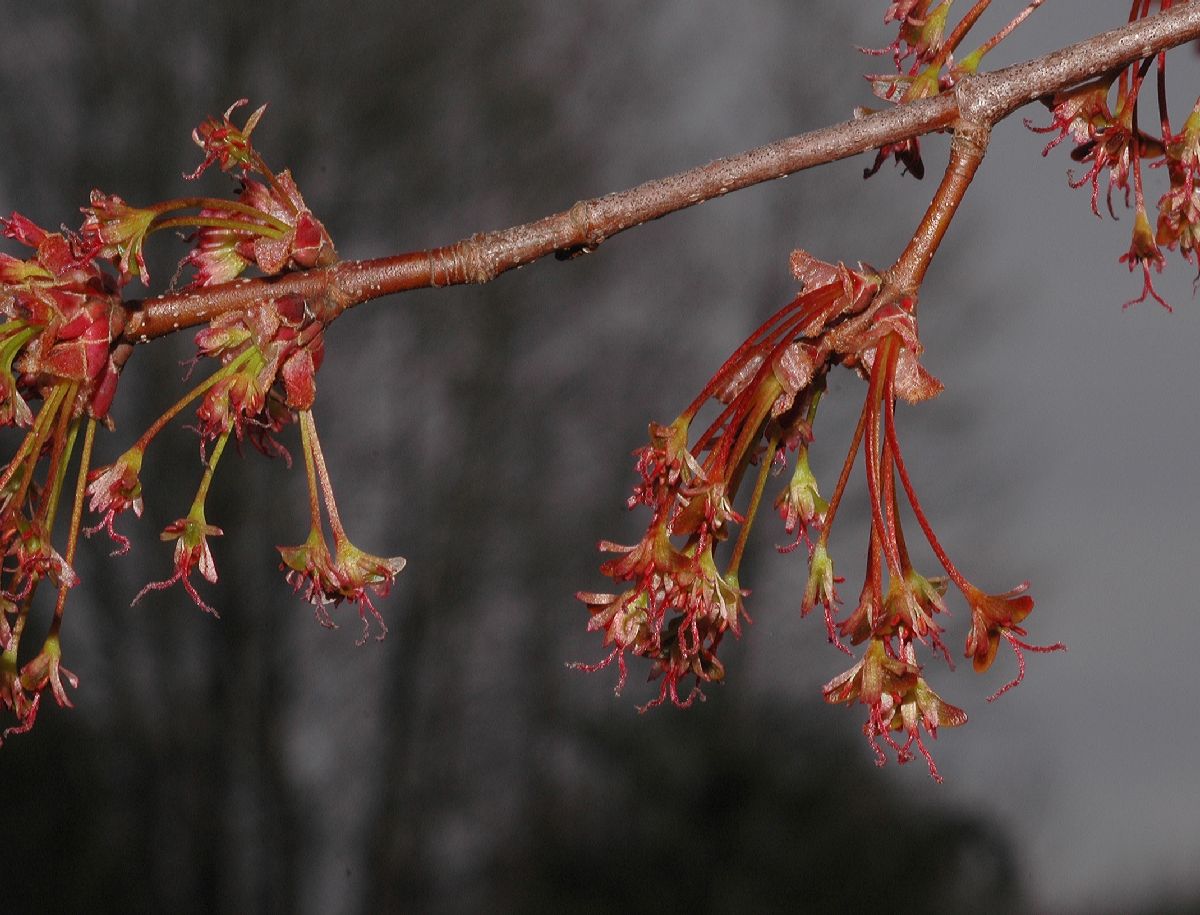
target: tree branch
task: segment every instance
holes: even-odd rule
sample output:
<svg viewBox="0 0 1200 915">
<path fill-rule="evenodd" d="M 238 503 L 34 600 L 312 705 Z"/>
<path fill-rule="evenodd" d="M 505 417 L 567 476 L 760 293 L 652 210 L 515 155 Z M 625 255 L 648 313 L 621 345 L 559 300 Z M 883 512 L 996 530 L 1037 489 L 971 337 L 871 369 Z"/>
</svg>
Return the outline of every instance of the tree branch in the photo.
<svg viewBox="0 0 1200 915">
<path fill-rule="evenodd" d="M 123 339 L 136 344 L 206 322 L 223 313 L 243 309 L 264 298 L 295 294 L 302 296 L 329 321 L 351 306 L 388 294 L 420 288 L 488 282 L 500 274 L 553 253 L 563 258 L 590 252 L 616 233 L 730 192 L 906 139 L 953 127 L 961 117 L 988 128 L 1027 103 L 1066 89 L 1166 49 L 1200 38 L 1200 3 L 1189 2 L 1035 59 L 990 73 L 962 78 L 955 90 L 762 146 L 671 176 L 650 181 L 628 190 L 578 202 L 568 210 L 523 225 L 477 235 L 446 246 L 379 259 L 341 262 L 332 266 L 272 278 L 244 279 L 223 285 L 163 295 L 132 304 Z"/>
</svg>

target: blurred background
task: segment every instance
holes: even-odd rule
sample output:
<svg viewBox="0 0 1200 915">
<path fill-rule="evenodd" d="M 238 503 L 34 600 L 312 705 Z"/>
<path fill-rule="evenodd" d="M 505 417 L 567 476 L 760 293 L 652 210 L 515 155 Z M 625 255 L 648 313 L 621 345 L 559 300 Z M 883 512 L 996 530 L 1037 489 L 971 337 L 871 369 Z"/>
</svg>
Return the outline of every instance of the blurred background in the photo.
<svg viewBox="0 0 1200 915">
<path fill-rule="evenodd" d="M 603 656 L 574 592 L 604 589 L 597 540 L 636 541 L 647 519 L 623 509 L 648 421 L 671 421 L 745 335 L 795 294 L 789 252 L 887 266 L 904 246 L 945 162 L 947 138 L 923 140 L 928 178 L 920 183 L 890 166 L 864 184 L 867 155 L 736 194 L 618 236 L 588 258 L 536 264 L 483 287 L 418 292 L 363 305 L 332 328 L 316 411 L 348 533 L 364 550 L 409 560 L 383 611 L 391 633 L 358 649 L 354 610 L 330 633 L 283 583 L 274 546 L 300 542 L 307 531 L 304 473 L 252 452 L 223 462 L 208 506 L 221 582 L 203 592 L 223 616 L 207 618 L 178 589 L 129 600 L 171 567 L 159 530 L 186 511 L 201 473 L 194 435 L 176 426 L 148 452 L 145 518 L 123 520 L 135 552 L 111 561 L 101 539 L 83 549 L 64 633 L 65 664 L 81 677 L 74 712 L 45 707 L 35 729 L 0 749 L 5 848 L 0 890 L 4 911 L 113 910 L 344 912 L 795 910 L 1155 912 L 1200 910 L 1200 739 L 1195 724 L 1197 420 L 1194 398 L 1200 319 L 1187 266 L 1174 261 L 1158 288 L 1178 308 L 1121 307 L 1141 286 L 1119 263 L 1133 219 L 1097 220 L 1066 181 L 1066 151 L 1040 159 L 1044 139 L 1005 121 L 921 293 L 926 364 L 948 387 L 938 401 L 899 412 L 906 457 L 940 537 L 971 579 L 992 592 L 1033 581 L 1032 640 L 1069 642 L 1070 653 L 1030 657 L 1026 683 L 993 705 L 983 699 L 1016 673 L 1010 652 L 983 678 L 930 665 L 930 683 L 972 718 L 932 746 L 947 784 L 935 786 L 922 763 L 875 769 L 858 710 L 824 707 L 819 687 L 847 666 L 815 619 L 799 619 L 803 556 L 775 554 L 785 536 L 768 514 L 757 527 L 743 577 L 754 622 L 724 656 L 729 678 L 692 710 L 634 711 L 656 692 L 636 663 L 623 696 L 613 699 L 614 671 L 583 675 L 563 663 Z M 254 138 L 270 164 L 289 168 L 348 258 L 415 250 L 566 209 L 571 203 L 838 120 L 872 99 L 861 74 L 887 65 L 854 50 L 888 43 L 881 3 L 556 2 L 148 3 L 113 1 L 9 8 L 0 37 L 0 211 L 74 227 L 92 186 L 141 204 L 194 191 L 179 178 L 199 162 L 190 129 L 241 96 L 271 105 Z M 99 459 L 112 460 L 179 395 L 191 334 L 140 349 L 128 367 Z M 1124 22 L 1127 0 L 1072 0 L 1049 4 L 993 56 L 996 67 Z M 814 470 L 830 491 L 865 390 L 854 375 L 837 373 L 817 419 Z M 851 595 L 859 588 L 866 502 L 857 473 L 833 549 Z M 1188 50 L 1174 55 L 1177 119 L 1185 116 L 1197 68 Z M 158 237 L 151 272 L 165 281 L 186 248 Z M 1005 0 L 978 30 L 987 35 L 1018 8 Z M 955 604 L 951 645 L 961 644 L 967 612 Z M 221 194 L 229 179 L 209 173 L 202 185 Z"/>
</svg>

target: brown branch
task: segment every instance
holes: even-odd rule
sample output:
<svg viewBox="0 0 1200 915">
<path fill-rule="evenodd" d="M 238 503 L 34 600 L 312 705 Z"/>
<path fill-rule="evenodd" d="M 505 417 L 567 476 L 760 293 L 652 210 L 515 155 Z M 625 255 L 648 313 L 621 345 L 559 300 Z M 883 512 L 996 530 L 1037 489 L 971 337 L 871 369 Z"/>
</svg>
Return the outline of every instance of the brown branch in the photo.
<svg viewBox="0 0 1200 915">
<path fill-rule="evenodd" d="M 624 230 L 730 192 L 893 143 L 951 127 L 962 117 L 988 128 L 1022 106 L 1168 48 L 1200 38 L 1200 3 L 1189 2 L 1044 56 L 988 74 L 966 77 L 950 92 L 776 142 L 620 192 L 577 203 L 568 210 L 524 225 L 473 236 L 444 247 L 372 260 L 340 262 L 334 266 L 272 278 L 245 280 L 193 291 L 168 294 L 132 304 L 124 339 L 138 343 L 205 322 L 225 312 L 239 310 L 267 297 L 298 293 L 331 319 L 345 309 L 380 296 L 425 287 L 488 282 L 504 272 L 554 253 L 564 257 L 591 251 L 608 238 Z"/>
<path fill-rule="evenodd" d="M 915 295 L 936 252 L 974 176 L 982 162 L 990 137 L 990 125 L 977 123 L 963 116 L 956 125 L 948 163 L 942 180 L 911 240 L 894 265 L 885 272 L 887 283 L 905 295 Z"/>
</svg>

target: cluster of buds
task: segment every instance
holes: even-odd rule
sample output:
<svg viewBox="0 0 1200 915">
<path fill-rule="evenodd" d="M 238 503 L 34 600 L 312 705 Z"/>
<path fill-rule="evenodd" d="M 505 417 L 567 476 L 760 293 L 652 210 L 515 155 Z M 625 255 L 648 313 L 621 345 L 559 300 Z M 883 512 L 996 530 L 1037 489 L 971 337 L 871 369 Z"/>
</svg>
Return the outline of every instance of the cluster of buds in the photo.
<svg viewBox="0 0 1200 915">
<path fill-rule="evenodd" d="M 618 693 L 626 680 L 626 653 L 648 658 L 651 678 L 662 678 L 659 694 L 646 708 L 670 699 L 680 707 L 691 704 L 703 684 L 725 677 L 716 653 L 726 630 L 738 635 L 747 594 L 738 573 L 747 538 L 770 478 L 792 465 L 794 470 L 774 502 L 791 541 L 781 552 L 806 544 L 810 568 L 801 604 L 802 615 L 821 605 L 829 641 L 850 655 L 846 642 L 866 646 L 859 662 L 824 686 L 824 697 L 831 703 L 862 703 L 869 708 L 864 730 L 882 765 L 885 743 L 903 763 L 920 751 L 935 779 L 941 780 L 922 736 L 965 723 L 966 713 L 944 701 L 926 684 L 917 646 L 951 661 L 939 619 L 947 612 L 943 596 L 952 582 L 972 610 L 965 650 L 979 672 L 990 668 L 1002 639 L 1014 647 L 1019 675 L 993 697 L 1016 685 L 1024 675 L 1024 651 L 1060 650 L 1062 645 L 1030 646 L 1021 625 L 1034 605 L 1022 588 L 992 596 L 971 584 L 953 564 L 933 532 L 906 472 L 895 427 L 895 401 L 918 402 L 937 395 L 942 385 L 921 366 L 915 297 L 902 293 L 874 270 L 827 264 L 797 250 L 791 262 L 802 292 L 744 341 L 673 424 L 650 426 L 650 443 L 636 453 L 639 477 L 628 507 L 647 507 L 652 517 L 642 542 L 629 547 L 602 542 L 599 548 L 619 555 L 601 564 L 601 572 L 619 585 L 618 593 L 579 593 L 591 613 L 588 629 L 601 632 L 610 653 L 596 664 L 575 664 L 586 671 L 619 665 Z M 821 497 L 809 463 L 814 420 L 829 368 L 840 364 L 858 371 L 868 382 L 866 398 L 841 474 L 828 502 Z M 864 453 L 872 519 L 864 581 L 857 606 L 841 619 L 829 536 L 860 449 Z M 900 514 L 901 489 L 946 576 L 929 578 L 915 570 L 905 543 Z M 714 401 L 718 416 L 692 441 L 692 424 L 702 408 Z M 734 509 L 741 486 L 751 480 L 745 511 Z M 693 689 L 681 696 L 680 682 L 691 677 Z M 718 560 L 718 549 L 732 539 L 726 558 Z"/>
<path fill-rule="evenodd" d="M 248 441 L 266 455 L 291 459 L 277 435 L 298 417 L 309 484 L 312 527 L 304 546 L 279 548 L 287 582 L 312 603 L 322 624 L 333 625 L 328 608 L 345 600 L 358 606 L 366 637 L 370 615 L 384 625 L 367 592 L 386 594 L 405 560 L 372 556 L 352 545 L 342 527 L 312 414 L 328 316 L 322 305 L 293 294 L 270 295 L 242 309 L 223 313 L 197 334 L 197 361 L 209 360 L 218 367 L 167 410 L 114 463 L 92 470 L 92 449 L 96 424 L 113 427 L 108 415 L 121 370 L 135 346 L 124 334 L 130 307 L 120 292 L 134 277 L 151 282 L 143 251 L 146 238 L 159 230 L 191 227 L 192 248 L 180 265 L 193 268 L 189 289 L 228 283 L 252 268 L 265 277 L 337 262 L 330 234 L 308 208 L 289 172 L 272 173 L 250 139 L 265 108 L 258 108 L 240 128 L 230 119 L 243 100 L 192 133 L 205 156 L 193 179 L 214 164 L 239 179 L 235 198 L 186 197 L 137 208 L 115 195 L 93 191 L 79 231 L 48 232 L 18 213 L 0 221 L 4 236 L 34 250 L 27 260 L 0 253 L 0 424 L 28 430 L 0 475 L 0 700 L 17 721 L 0 732 L 0 738 L 32 728 L 46 686 L 62 706 L 71 704 L 63 684 L 76 685 L 76 677 L 62 666 L 60 633 L 67 593 L 79 580 L 72 567 L 79 533 L 107 532 L 123 554 L 131 545 L 113 524 L 128 509 L 140 516 L 143 508 L 141 472 L 147 448 L 162 429 L 191 404 L 195 404 L 203 472 L 188 514 L 166 526 L 161 539 L 175 542 L 172 575 L 148 585 L 135 597 L 179 583 L 198 606 L 215 615 L 191 581 L 193 572 L 214 583 L 218 572 L 208 540 L 223 532 L 207 520 L 204 502 L 229 439 Z M 54 617 L 38 652 L 31 651 L 27 628 L 36 593 L 44 580 L 58 593 Z M 64 490 L 73 500 L 62 551 L 54 547 L 57 513 Z M 332 552 L 325 544 L 322 504 L 334 539 Z M 81 526 L 85 504 L 100 520 L 92 527 Z M 75 483 L 68 484 L 68 468 L 76 460 Z"/>
<path fill-rule="evenodd" d="M 1139 61 L 1119 71 L 1046 99 L 1052 118 L 1049 125 L 1036 126 L 1026 119 L 1026 126 L 1039 133 L 1056 133 L 1043 150 L 1044 156 L 1065 140 L 1071 140 L 1071 159 L 1088 167 L 1083 175 L 1067 174 L 1072 188 L 1091 186 L 1091 210 L 1099 217 L 1100 179 L 1107 178 L 1106 199 L 1108 213 L 1115 219 L 1113 190 L 1121 192 L 1125 207 L 1135 210 L 1130 246 L 1118 259 L 1132 271 L 1140 268 L 1144 279 L 1141 295 L 1125 303 L 1125 307 L 1153 299 L 1169 311 L 1171 307 L 1155 290 L 1151 271 L 1160 273 L 1165 263 L 1164 250 L 1176 250 L 1200 270 L 1196 247 L 1197 231 L 1200 226 L 1200 191 L 1195 182 L 1200 164 L 1200 98 L 1196 101 L 1180 132 L 1173 133 L 1167 108 L 1166 53 L 1161 53 L 1155 58 Z M 1157 135 L 1139 128 L 1139 100 L 1144 80 L 1153 64 L 1156 68 L 1159 131 Z M 1143 182 L 1143 160 L 1152 168 L 1165 168 L 1170 188 L 1159 198 L 1156 225 L 1147 206 Z M 1131 22 L 1152 14 L 1152 0 L 1134 0 L 1129 17 Z M 1160 11 L 1170 8 L 1176 0 L 1157 0 Z"/>
<path fill-rule="evenodd" d="M 985 55 L 1003 40 L 1045 0 L 1033 0 L 1003 28 L 969 53 L 957 59 L 955 53 L 987 7 L 989 1 L 977 2 L 952 28 L 948 28 L 953 0 L 890 0 L 883 23 L 898 22 L 898 32 L 891 44 L 881 49 L 863 49 L 866 54 L 892 57 L 896 72 L 867 75 L 873 94 L 887 102 L 901 104 L 933 96 L 953 88 L 959 78 L 977 72 Z M 908 173 L 919 179 L 925 174 L 918 138 L 914 137 L 881 146 L 872 166 L 864 171 L 864 178 L 874 175 L 891 156 Z M 855 110 L 856 118 L 871 113 L 871 108 L 860 107 Z"/>
</svg>

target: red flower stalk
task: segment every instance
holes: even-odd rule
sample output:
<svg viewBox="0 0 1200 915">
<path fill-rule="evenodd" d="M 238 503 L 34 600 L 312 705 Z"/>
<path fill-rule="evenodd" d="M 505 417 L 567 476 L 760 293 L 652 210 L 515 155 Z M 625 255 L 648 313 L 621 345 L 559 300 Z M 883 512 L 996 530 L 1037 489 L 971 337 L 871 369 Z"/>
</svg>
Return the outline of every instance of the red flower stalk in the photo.
<svg viewBox="0 0 1200 915">
<path fill-rule="evenodd" d="M 1001 636 L 1012 645 L 1018 661 L 1018 676 L 989 697 L 990 702 L 1021 682 L 1026 671 L 1022 649 L 1038 652 L 1064 651 L 1067 647 L 1063 643 L 1041 646 L 1031 645 L 1016 638 L 1028 634 L 1019 625 L 1033 610 L 1034 600 L 1024 593 L 1028 587 L 1027 583 L 1001 595 L 989 595 L 967 581 L 949 557 L 934 533 L 916 496 L 901 455 L 894 428 L 894 418 L 890 408 L 887 412 L 887 432 L 897 472 L 914 513 L 933 551 L 945 569 L 948 577 L 961 592 L 972 610 L 972 626 L 966 642 L 966 656 L 971 657 L 977 673 L 986 671 L 993 662 Z"/>
<path fill-rule="evenodd" d="M 57 306 L 87 300 L 64 287 L 79 281 L 76 267 L 65 266 L 52 276 L 37 276 L 36 284 L 7 289 L 11 306 L 37 304 L 48 321 L 17 359 L 26 369 L 24 380 L 43 400 L 19 448 L 0 474 L 0 599 L 0 695 L 19 723 L 3 733 L 22 733 L 32 727 L 40 701 L 40 692 L 49 681 L 61 702 L 66 700 L 58 670 L 57 635 L 66 594 L 78 581 L 72 563 L 83 498 L 82 479 L 88 468 L 94 421 L 88 421 L 66 548 L 61 554 L 51 540 L 69 465 L 88 402 L 88 388 L 82 382 L 53 375 L 57 361 L 42 358 L 46 352 L 58 353 L 54 321 L 61 316 Z M 36 593 L 44 580 L 60 592 L 45 656 L 18 672 L 18 658 Z M 25 240 L 38 244 L 41 251 L 63 250 L 47 232 L 37 237 L 32 222 L 13 220 L 7 225 L 19 228 Z M 73 327 L 64 332 L 68 337 L 78 331 Z"/>
<path fill-rule="evenodd" d="M 883 595 L 882 554 L 878 531 L 872 526 L 867 555 L 867 565 L 858 603 L 854 611 L 837 625 L 838 633 L 843 637 L 848 638 L 853 645 L 858 645 L 874 637 L 894 634 L 894 627 L 881 627 L 884 616 Z M 848 655 L 852 652 L 839 642 L 838 646 Z M 877 636 L 877 628 L 886 629 Z"/>
<path fill-rule="evenodd" d="M 639 480 L 627 505 L 649 507 L 651 519 L 642 541 L 626 547 L 603 541 L 600 549 L 617 555 L 601 564 L 601 572 L 621 586 L 610 593 L 578 592 L 590 612 L 589 631 L 601 632 L 608 652 L 598 663 L 571 665 L 590 672 L 617 664 L 619 693 L 627 677 L 627 653 L 649 659 L 651 679 L 661 678 L 659 693 L 642 711 L 668 700 L 683 707 L 702 697 L 702 685 L 725 678 L 717 650 L 726 632 L 738 634 L 745 611 L 737 568 L 769 474 L 784 468 L 789 451 L 797 455 L 791 481 L 774 501 L 794 546 L 803 540 L 809 544 L 809 573 L 801 608 L 803 615 L 822 604 L 830 642 L 850 654 L 840 638 L 868 648 L 858 663 L 824 688 L 830 703 L 863 702 L 871 710 L 864 730 L 882 762 L 884 742 L 902 763 L 920 753 L 935 780 L 941 780 L 923 737 L 966 722 L 966 715 L 931 691 L 916 660 L 918 643 L 941 655 L 953 670 L 939 617 L 948 611 L 944 599 L 949 580 L 962 589 L 973 609 L 968 655 L 993 654 L 1000 637 L 1012 643 L 1023 671 L 1021 623 L 1033 602 L 1009 615 L 965 580 L 947 557 L 926 519 L 903 463 L 895 426 L 895 400 L 919 402 L 939 394 L 942 385 L 921 366 L 915 297 L 883 284 L 883 277 L 822 263 L 798 251 L 792 262 L 804 292 L 744 341 L 673 424 L 650 426 L 650 443 L 636 452 Z M 814 415 L 828 368 L 834 361 L 856 369 L 869 381 L 864 404 L 839 478 L 829 501 L 821 499 L 808 459 Z M 830 532 L 859 451 L 863 450 L 872 521 L 864 583 L 856 608 L 839 622 L 835 617 L 837 579 L 828 548 Z M 949 578 L 925 577 L 913 567 L 901 524 L 899 488 L 903 488 L 916 518 Z M 714 399 L 720 407 L 716 419 L 694 439 L 690 427 L 699 410 Z M 755 482 L 744 513 L 735 509 L 739 488 L 756 463 Z M 717 556 L 735 528 L 739 531 L 723 573 Z M 691 677 L 691 690 L 680 688 Z"/>
<path fill-rule="evenodd" d="M 296 318 L 294 304 L 287 297 L 217 321 L 197 336 L 202 354 L 221 359 L 224 365 L 174 404 L 148 428 L 138 441 L 111 465 L 94 470 L 87 486 L 90 510 L 103 516 L 97 524 L 83 530 L 89 536 L 103 529 L 118 546 L 113 555 L 126 554 L 130 541 L 114 529 L 115 516 L 131 508 L 139 518 L 144 508 L 140 473 L 146 450 L 157 434 L 189 404 L 199 398 L 198 419 L 202 442 L 221 440 L 232 431 L 240 438 L 248 426 L 250 440 L 266 454 L 287 454 L 283 447 L 269 437 L 283 425 L 268 404 L 281 362 L 296 349 L 296 332 L 281 333 L 285 315 Z M 175 570 L 199 567 L 209 581 L 210 558 L 200 547 L 195 532 L 206 525 L 179 520 L 168 527 L 163 539 L 177 539 L 177 559 L 184 563 Z M 160 584 L 164 586 L 180 579 L 199 605 L 211 611 L 188 584 L 185 574 Z M 261 340 L 275 360 L 269 365 L 254 340 Z M 215 458 L 207 463 L 206 479 L 211 479 Z M 310 336 L 307 343 L 319 347 L 319 336 Z M 305 393 L 316 393 L 310 378 Z M 251 323 L 259 332 L 258 336 L 246 325 Z"/>
<path fill-rule="evenodd" d="M 899 393 L 911 400 L 924 400 L 940 390 L 940 384 L 920 366 L 914 301 L 909 297 L 898 302 L 883 301 L 873 315 L 871 325 L 855 339 L 856 351 L 846 354 L 846 362 L 870 373 L 870 383 L 862 412 L 810 562 L 810 578 L 802 610 L 809 611 L 818 592 L 824 595 L 826 623 L 830 641 L 847 651 L 837 638 L 833 616 L 832 568 L 826 546 L 836 512 L 860 446 L 865 448 L 868 488 L 871 498 L 873 520 L 865 583 L 857 608 L 836 630 L 857 644 L 874 635 L 892 635 L 899 631 L 902 639 L 931 637 L 938 646 L 938 628 L 929 620 L 926 608 L 937 609 L 922 588 L 920 596 L 911 582 L 924 581 L 911 569 L 899 524 L 892 481 L 890 447 L 880 443 L 879 428 L 885 405 Z M 882 574 L 886 565 L 891 586 L 885 592 Z"/>
<path fill-rule="evenodd" d="M 72 566 L 84 499 L 84 482 L 90 460 L 95 421 L 88 419 L 64 553 L 60 554 L 51 541 L 59 503 L 86 404 L 80 383 L 65 379 L 50 381 L 43 377 L 44 400 L 20 448 L 0 476 L 0 490 L 5 496 L 0 513 L 0 552 L 5 558 L 0 570 L 0 699 L 16 716 L 17 724 L 4 730 L 0 738 L 30 730 L 35 720 L 43 690 L 49 685 L 59 704 L 70 706 L 62 681 L 76 686 L 76 677 L 61 666 L 59 635 L 67 593 L 79 581 Z M 36 592 L 43 580 L 59 591 L 54 617 L 40 653 L 18 670 L 18 659 Z"/>
</svg>

